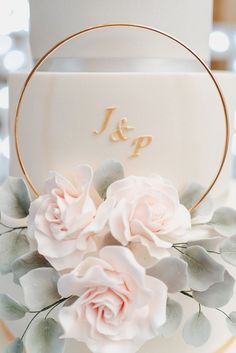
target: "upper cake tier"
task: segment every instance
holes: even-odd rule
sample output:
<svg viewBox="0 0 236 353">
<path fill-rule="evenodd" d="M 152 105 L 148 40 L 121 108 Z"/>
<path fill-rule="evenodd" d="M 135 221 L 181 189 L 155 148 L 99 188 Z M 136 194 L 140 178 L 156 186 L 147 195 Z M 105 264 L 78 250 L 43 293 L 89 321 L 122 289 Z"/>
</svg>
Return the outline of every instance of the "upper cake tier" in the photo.
<svg viewBox="0 0 236 353">
<path fill-rule="evenodd" d="M 194 49 L 204 60 L 209 61 L 209 35 L 212 23 L 212 0 L 183 0 L 179 1 L 167 0 L 102 0 L 98 1 L 90 0 L 30 0 L 31 20 L 31 44 L 33 57 L 37 59 L 51 46 L 68 35 L 76 32 L 84 28 L 98 24 L 119 22 L 143 24 L 156 27 L 177 37 Z M 180 50 L 177 45 L 170 45 L 169 40 L 155 40 L 154 35 L 141 30 L 124 28 L 117 30 L 108 29 L 87 34 L 80 41 L 76 41 L 56 52 L 53 57 L 85 58 L 147 58 L 178 59 L 192 61 L 185 50 Z"/>
</svg>

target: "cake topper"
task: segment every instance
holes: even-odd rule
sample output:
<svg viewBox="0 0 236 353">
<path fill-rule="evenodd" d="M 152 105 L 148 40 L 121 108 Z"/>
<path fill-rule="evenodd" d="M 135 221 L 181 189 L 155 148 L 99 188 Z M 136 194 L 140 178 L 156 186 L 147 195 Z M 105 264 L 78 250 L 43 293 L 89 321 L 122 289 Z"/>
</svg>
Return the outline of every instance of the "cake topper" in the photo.
<svg viewBox="0 0 236 353">
<path fill-rule="evenodd" d="M 196 309 L 184 324 L 183 337 L 188 344 L 198 347 L 207 341 L 211 333 L 211 325 L 205 312 L 205 306 L 224 314 L 229 331 L 236 336 L 236 311 L 229 314 L 220 309 L 232 299 L 235 280 L 222 261 L 236 266 L 236 210 L 224 207 L 215 209 L 209 193 L 217 181 L 225 162 L 229 140 L 229 124 L 225 102 L 219 86 L 208 66 L 186 45 L 172 36 L 157 29 L 137 24 L 116 24 L 95 25 L 66 38 L 51 48 L 39 61 L 26 79 L 17 107 L 15 122 L 15 142 L 18 159 L 26 181 L 38 197 L 32 200 L 26 184 L 22 178 L 9 177 L 0 189 L 0 222 L 6 229 L 0 236 L 0 272 L 13 274 L 14 282 L 22 287 L 24 294 L 24 305 L 4 293 L 0 295 L 0 318 L 4 320 L 17 320 L 27 315 L 33 315 L 23 333 L 6 347 L 5 352 L 23 353 L 24 345 L 27 353 L 63 353 L 65 339 L 72 338 L 85 343 L 93 353 L 121 352 L 134 353 L 148 340 L 157 336 L 167 337 L 174 334 L 183 319 L 183 310 L 180 304 L 169 296 L 179 293 L 196 303 Z M 72 171 L 71 181 L 54 171 L 45 184 L 45 190 L 40 196 L 25 167 L 19 144 L 19 133 L 20 111 L 25 92 L 35 72 L 55 50 L 72 39 L 88 32 L 111 27 L 125 27 L 141 29 L 157 33 L 169 38 L 189 51 L 203 66 L 214 84 L 223 107 L 225 124 L 225 143 L 222 158 L 215 176 L 206 189 L 197 184 L 190 184 L 181 195 L 169 181 L 159 175 L 126 176 L 122 164 L 113 160 L 105 161 L 95 172 L 91 166 L 80 164 Z M 113 140 L 126 139 L 123 128 L 130 130 L 128 120 L 124 120 L 112 136 Z M 107 127 L 114 107 L 109 109 L 101 128 L 94 133 L 99 136 Z M 59 309 L 59 321 L 49 317 L 55 308 Z"/>
</svg>

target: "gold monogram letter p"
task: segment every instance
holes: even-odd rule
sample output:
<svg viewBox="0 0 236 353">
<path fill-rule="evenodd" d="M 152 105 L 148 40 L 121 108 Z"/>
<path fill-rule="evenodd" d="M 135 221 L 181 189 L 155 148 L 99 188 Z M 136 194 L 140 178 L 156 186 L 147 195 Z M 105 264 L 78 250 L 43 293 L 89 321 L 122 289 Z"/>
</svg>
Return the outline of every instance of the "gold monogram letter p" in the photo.
<svg viewBox="0 0 236 353">
<path fill-rule="evenodd" d="M 154 138 L 150 135 L 143 135 L 139 136 L 133 140 L 132 145 L 134 145 L 135 146 L 133 152 L 130 157 L 132 158 L 136 157 L 140 155 L 140 151 L 141 149 L 146 147 L 152 143 L 153 139 Z"/>
</svg>

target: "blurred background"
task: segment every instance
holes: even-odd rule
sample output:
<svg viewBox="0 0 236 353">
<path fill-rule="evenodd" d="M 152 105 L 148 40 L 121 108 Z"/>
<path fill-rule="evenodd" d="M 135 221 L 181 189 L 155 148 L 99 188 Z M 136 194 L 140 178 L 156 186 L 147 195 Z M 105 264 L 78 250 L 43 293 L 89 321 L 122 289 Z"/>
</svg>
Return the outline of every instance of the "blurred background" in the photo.
<svg viewBox="0 0 236 353">
<path fill-rule="evenodd" d="M 9 150 L 8 123 L 8 115 L 9 97 L 7 83 L 7 78 L 9 73 L 24 70 L 28 70 L 32 67 L 32 63 L 28 39 L 30 14 L 28 0 L 0 0 L 0 184 L 8 172 Z M 215 70 L 221 70 L 236 71 L 236 0 L 214 0 L 214 23 L 210 37 L 211 59 L 211 67 Z M 235 133 L 233 136 L 231 150 L 236 157 L 236 112 L 235 115 Z"/>
</svg>

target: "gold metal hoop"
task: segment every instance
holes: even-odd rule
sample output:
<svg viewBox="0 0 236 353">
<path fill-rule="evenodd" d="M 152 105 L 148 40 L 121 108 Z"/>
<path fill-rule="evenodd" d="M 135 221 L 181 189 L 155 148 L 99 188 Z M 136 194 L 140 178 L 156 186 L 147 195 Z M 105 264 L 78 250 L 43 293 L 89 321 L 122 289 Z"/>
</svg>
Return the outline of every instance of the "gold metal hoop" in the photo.
<svg viewBox="0 0 236 353">
<path fill-rule="evenodd" d="M 208 74 L 213 82 L 218 94 L 223 107 L 225 124 L 225 141 L 223 153 L 219 166 L 213 179 L 210 183 L 206 190 L 192 206 L 189 210 L 190 212 L 193 210 L 202 202 L 212 189 L 216 183 L 221 173 L 226 159 L 229 143 L 229 120 L 225 101 L 222 92 L 218 83 L 212 72 L 205 62 L 189 47 L 180 40 L 169 34 L 158 29 L 143 25 L 128 23 L 111 23 L 109 24 L 104 24 L 98 25 L 84 29 L 65 38 L 52 47 L 41 57 L 27 77 L 25 81 L 18 101 L 15 118 L 14 130 L 15 146 L 18 159 L 21 169 L 29 185 L 36 195 L 38 196 L 39 194 L 26 169 L 22 156 L 19 144 L 19 130 L 20 112 L 22 103 L 25 93 L 27 87 L 32 78 L 35 73 L 47 59 L 51 54 L 66 43 L 86 33 L 101 29 L 115 27 L 119 27 L 136 28 L 145 30 L 159 34 L 175 42 L 184 48 L 195 57 Z"/>
</svg>

